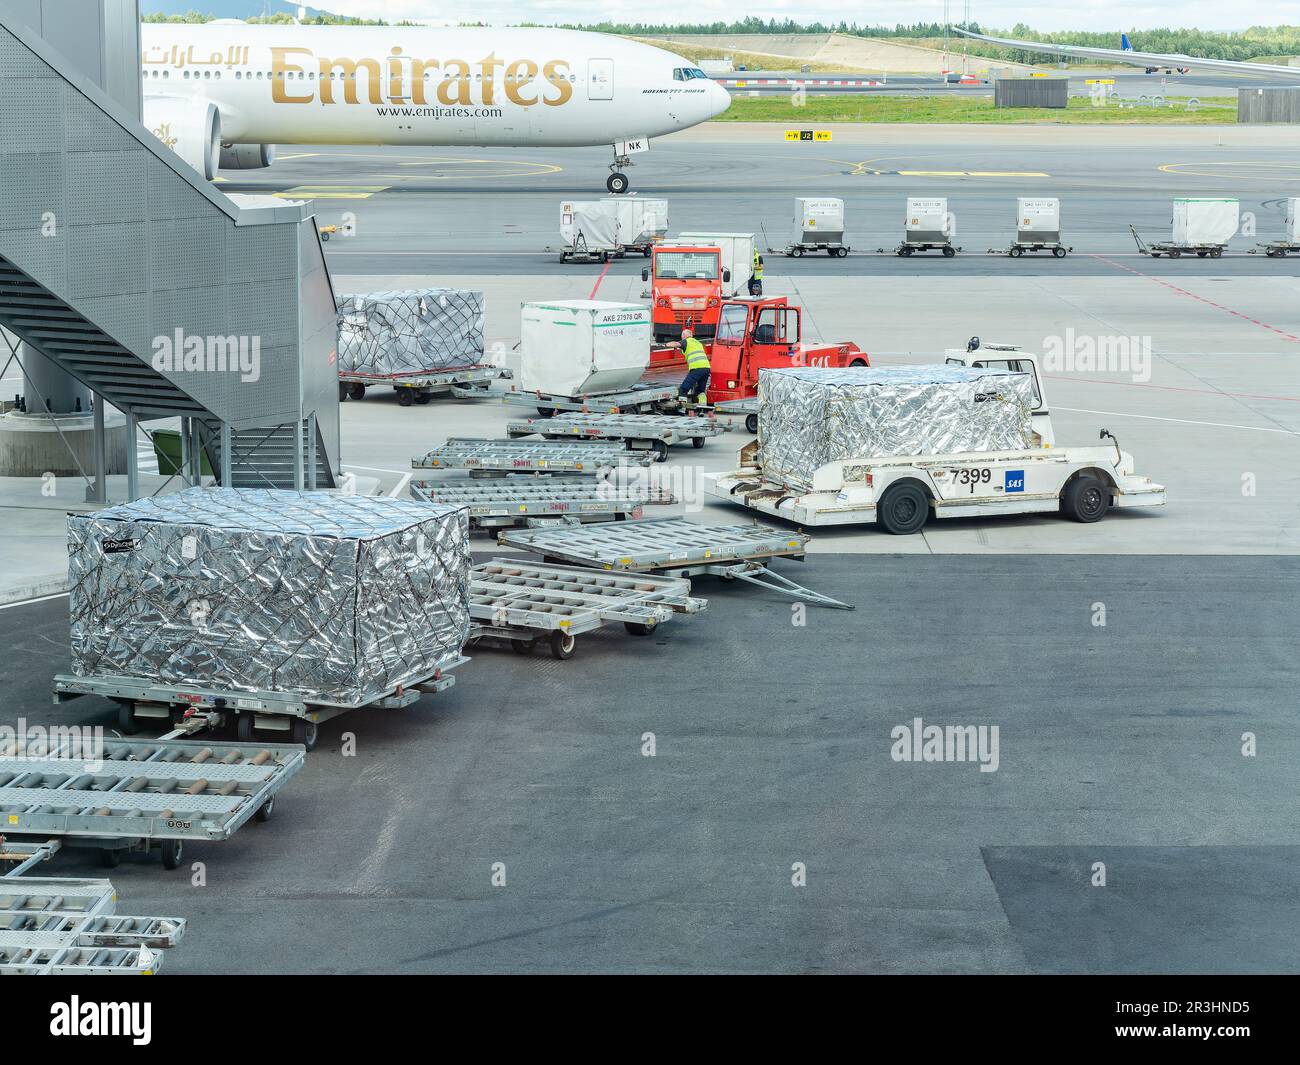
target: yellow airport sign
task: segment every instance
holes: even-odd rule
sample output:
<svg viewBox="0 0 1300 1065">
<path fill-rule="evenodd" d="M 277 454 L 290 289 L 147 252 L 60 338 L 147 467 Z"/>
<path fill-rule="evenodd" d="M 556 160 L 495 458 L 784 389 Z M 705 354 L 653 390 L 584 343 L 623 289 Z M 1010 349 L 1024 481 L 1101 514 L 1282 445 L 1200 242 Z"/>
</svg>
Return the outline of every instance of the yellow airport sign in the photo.
<svg viewBox="0 0 1300 1065">
<path fill-rule="evenodd" d="M 1115 85 L 1115 79 L 1085 79 L 1085 84 L 1090 85 Z"/>
<path fill-rule="evenodd" d="M 826 130 L 785 130 L 785 140 L 789 142 L 832 142 L 832 131 Z"/>
</svg>

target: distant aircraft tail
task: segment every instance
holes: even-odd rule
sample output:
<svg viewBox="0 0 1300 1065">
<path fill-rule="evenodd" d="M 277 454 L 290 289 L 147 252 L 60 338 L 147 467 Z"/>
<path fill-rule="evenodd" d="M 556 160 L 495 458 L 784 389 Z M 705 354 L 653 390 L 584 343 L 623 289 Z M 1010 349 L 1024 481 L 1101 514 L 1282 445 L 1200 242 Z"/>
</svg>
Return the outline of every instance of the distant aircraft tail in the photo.
<svg viewBox="0 0 1300 1065">
<path fill-rule="evenodd" d="M 1131 52 L 1133 49 L 1128 37 L 1126 33 L 1121 33 L 1121 49 L 1126 52 Z"/>
</svg>

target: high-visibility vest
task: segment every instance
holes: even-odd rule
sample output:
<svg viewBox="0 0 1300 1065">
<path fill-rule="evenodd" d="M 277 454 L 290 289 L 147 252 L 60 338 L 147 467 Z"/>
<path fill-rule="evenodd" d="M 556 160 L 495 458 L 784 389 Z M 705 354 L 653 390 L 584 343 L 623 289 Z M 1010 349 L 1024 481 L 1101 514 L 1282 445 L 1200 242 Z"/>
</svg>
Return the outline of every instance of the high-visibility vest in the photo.
<svg viewBox="0 0 1300 1065">
<path fill-rule="evenodd" d="M 698 339 L 691 337 L 686 340 L 683 346 L 683 350 L 688 370 L 707 370 L 711 368 L 708 354 L 702 343 Z"/>
<path fill-rule="evenodd" d="M 761 258 L 756 250 L 754 257 L 753 276 L 755 280 L 761 281 L 763 278 L 763 263 Z"/>
</svg>

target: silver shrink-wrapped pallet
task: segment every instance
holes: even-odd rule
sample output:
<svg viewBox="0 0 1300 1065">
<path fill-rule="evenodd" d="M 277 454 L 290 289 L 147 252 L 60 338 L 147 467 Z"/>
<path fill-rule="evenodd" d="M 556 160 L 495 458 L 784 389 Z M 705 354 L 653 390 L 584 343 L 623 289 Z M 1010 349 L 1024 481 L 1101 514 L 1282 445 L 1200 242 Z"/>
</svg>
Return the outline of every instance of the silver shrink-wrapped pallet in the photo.
<svg viewBox="0 0 1300 1065">
<path fill-rule="evenodd" d="M 72 667 L 78 676 L 142 678 L 156 683 L 228 690 L 290 693 L 326 705 L 356 707 L 427 678 L 458 657 L 468 633 L 468 517 L 466 509 L 412 501 L 325 492 L 196 488 L 68 518 Z"/>
<path fill-rule="evenodd" d="M 437 372 L 478 366 L 484 362 L 484 299 L 481 291 L 445 287 L 337 296 L 339 373 L 384 377 Z"/>
</svg>

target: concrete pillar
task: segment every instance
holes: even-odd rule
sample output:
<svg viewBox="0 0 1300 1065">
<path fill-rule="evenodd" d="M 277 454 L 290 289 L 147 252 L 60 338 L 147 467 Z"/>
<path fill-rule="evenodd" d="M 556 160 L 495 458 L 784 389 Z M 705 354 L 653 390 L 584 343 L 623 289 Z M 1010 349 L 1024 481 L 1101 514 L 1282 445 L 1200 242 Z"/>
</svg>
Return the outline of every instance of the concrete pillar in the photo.
<svg viewBox="0 0 1300 1065">
<path fill-rule="evenodd" d="M 226 488 L 232 487 L 232 432 L 228 423 L 222 422 L 220 428 L 220 477 L 221 485 Z"/>
<path fill-rule="evenodd" d="M 22 343 L 19 347 L 19 358 L 23 364 L 24 392 L 27 412 L 34 414 L 47 412 L 55 414 L 87 413 L 90 403 L 90 391 L 56 364 L 28 345 Z"/>
<path fill-rule="evenodd" d="M 96 393 L 93 397 L 93 470 L 94 483 L 86 489 L 86 502 L 107 503 L 106 468 L 106 437 L 103 398 Z"/>
<path fill-rule="evenodd" d="M 294 488 L 299 491 L 303 491 L 305 484 L 304 469 L 305 463 L 303 422 L 300 420 L 293 423 L 294 446 Z"/>
<path fill-rule="evenodd" d="M 128 433 L 127 448 L 127 501 L 133 501 L 139 497 L 139 468 L 137 447 L 138 429 L 138 421 L 133 413 L 127 411 L 126 416 Z"/>
</svg>

